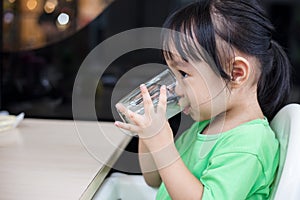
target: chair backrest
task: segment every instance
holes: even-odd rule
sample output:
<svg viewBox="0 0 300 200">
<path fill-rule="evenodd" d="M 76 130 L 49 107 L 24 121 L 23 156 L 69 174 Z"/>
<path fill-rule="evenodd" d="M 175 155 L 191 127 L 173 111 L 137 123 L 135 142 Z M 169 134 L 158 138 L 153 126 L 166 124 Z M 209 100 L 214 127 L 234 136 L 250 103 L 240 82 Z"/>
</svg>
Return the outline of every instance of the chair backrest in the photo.
<svg viewBox="0 0 300 200">
<path fill-rule="evenodd" d="M 276 178 L 274 183 L 274 187 L 272 192 L 271 199 L 278 200 L 286 199 L 291 200 L 300 200 L 300 104 L 289 104 L 281 109 L 276 115 L 270 124 L 272 128 L 275 132 L 280 144 L 280 157 L 279 166 Z"/>
</svg>

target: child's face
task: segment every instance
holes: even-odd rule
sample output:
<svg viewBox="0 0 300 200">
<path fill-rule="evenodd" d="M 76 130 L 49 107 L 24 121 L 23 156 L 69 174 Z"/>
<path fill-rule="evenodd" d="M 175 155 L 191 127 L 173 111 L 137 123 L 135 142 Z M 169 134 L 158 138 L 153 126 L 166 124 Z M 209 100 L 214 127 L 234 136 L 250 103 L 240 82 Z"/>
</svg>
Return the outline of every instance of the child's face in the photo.
<svg viewBox="0 0 300 200">
<path fill-rule="evenodd" d="M 202 61 L 191 63 L 192 62 L 187 62 L 178 57 L 174 56 L 172 60 L 165 59 L 168 65 L 175 75 L 177 80 L 177 85 L 175 90 L 177 94 L 181 97 L 179 101 L 180 106 L 184 108 L 183 112 L 188 115 L 189 115 L 196 121 L 200 121 L 210 119 L 218 114 L 222 113 L 226 110 L 227 92 L 226 94 L 227 89 L 225 83 L 221 77 L 216 74 L 212 69 L 206 62 Z"/>
</svg>

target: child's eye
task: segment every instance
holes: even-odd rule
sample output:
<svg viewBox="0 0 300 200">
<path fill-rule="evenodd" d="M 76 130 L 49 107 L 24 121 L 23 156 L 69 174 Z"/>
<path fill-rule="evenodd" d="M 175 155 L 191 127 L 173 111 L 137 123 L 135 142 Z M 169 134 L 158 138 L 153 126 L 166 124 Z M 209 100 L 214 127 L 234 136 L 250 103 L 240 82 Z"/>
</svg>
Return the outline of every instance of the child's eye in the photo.
<svg viewBox="0 0 300 200">
<path fill-rule="evenodd" d="M 185 78 L 189 75 L 183 71 L 179 70 L 179 72 L 183 78 Z"/>
</svg>

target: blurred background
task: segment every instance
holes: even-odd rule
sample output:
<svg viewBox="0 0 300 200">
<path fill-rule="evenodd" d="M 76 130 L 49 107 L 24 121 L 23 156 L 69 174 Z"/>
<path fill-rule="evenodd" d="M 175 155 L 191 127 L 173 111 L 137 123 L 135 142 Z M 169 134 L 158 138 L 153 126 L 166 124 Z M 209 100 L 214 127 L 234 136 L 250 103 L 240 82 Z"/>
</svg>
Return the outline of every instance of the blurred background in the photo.
<svg viewBox="0 0 300 200">
<path fill-rule="evenodd" d="M 71 98 L 74 80 L 77 72 L 84 59 L 93 48 L 104 40 L 117 33 L 134 28 L 148 26 L 161 27 L 167 16 L 174 10 L 191 1 L 191 0 L 90 0 L 3 0 L 0 11 L 2 15 L 1 26 L 1 77 L 0 109 L 8 111 L 14 115 L 24 111 L 27 117 L 68 119 L 72 119 Z M 300 103 L 300 0 L 264 0 L 265 4 L 269 14 L 278 32 L 275 36 L 285 48 L 294 67 L 293 76 L 294 86 L 290 101 Z M 159 50 L 144 49 L 128 53 L 119 58 L 105 71 L 104 75 L 100 77 L 96 93 L 96 112 L 99 120 L 113 121 L 110 99 L 113 88 L 120 77 L 128 70 L 139 65 L 151 62 L 164 63 Z"/>
</svg>

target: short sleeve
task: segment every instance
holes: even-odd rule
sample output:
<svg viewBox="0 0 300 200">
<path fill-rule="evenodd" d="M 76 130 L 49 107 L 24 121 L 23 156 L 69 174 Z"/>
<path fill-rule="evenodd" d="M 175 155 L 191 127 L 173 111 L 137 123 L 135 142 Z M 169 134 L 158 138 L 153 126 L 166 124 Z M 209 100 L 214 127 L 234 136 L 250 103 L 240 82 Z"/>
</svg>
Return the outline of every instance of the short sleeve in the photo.
<svg viewBox="0 0 300 200">
<path fill-rule="evenodd" d="M 239 200 L 245 199 L 255 191 L 260 181 L 263 185 L 264 179 L 262 166 L 257 156 L 249 153 L 228 153 L 212 157 L 207 167 L 200 178 L 200 180 L 204 186 L 203 196 L 202 200 L 229 199 Z"/>
</svg>

